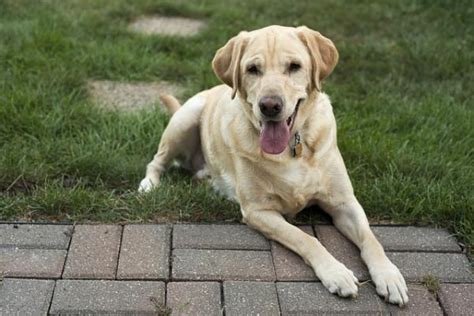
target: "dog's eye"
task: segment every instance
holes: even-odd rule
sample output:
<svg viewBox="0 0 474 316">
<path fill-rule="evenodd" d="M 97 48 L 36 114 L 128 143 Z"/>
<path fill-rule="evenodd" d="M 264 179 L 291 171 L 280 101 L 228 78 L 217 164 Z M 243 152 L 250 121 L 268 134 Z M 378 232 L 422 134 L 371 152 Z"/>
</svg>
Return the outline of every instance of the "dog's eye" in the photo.
<svg viewBox="0 0 474 316">
<path fill-rule="evenodd" d="M 301 65 L 299 63 L 293 62 L 289 64 L 288 70 L 291 74 L 292 73 L 299 71 L 301 69 Z"/>
<path fill-rule="evenodd" d="M 249 74 L 256 75 L 260 74 L 260 72 L 257 66 L 256 65 L 252 65 L 247 68 L 247 71 Z"/>
</svg>

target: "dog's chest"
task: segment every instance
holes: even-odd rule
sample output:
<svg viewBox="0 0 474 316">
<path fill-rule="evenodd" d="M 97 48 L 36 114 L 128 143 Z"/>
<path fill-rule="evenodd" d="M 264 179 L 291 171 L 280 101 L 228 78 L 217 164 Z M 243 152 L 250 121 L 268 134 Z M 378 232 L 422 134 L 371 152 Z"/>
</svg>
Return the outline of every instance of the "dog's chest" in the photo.
<svg viewBox="0 0 474 316">
<path fill-rule="evenodd" d="M 297 158 L 295 158 L 286 165 L 281 167 L 278 173 L 280 175 L 280 180 L 275 187 L 275 193 L 280 196 L 285 207 L 291 212 L 296 212 L 304 208 L 315 196 L 319 190 L 320 184 L 320 173 L 317 168 Z"/>
<path fill-rule="evenodd" d="M 246 190 L 238 190 L 252 196 L 245 198 L 252 200 L 256 198 L 263 201 L 268 199 L 274 202 L 279 200 L 280 212 L 289 214 L 296 213 L 301 210 L 312 201 L 319 190 L 320 182 L 320 174 L 316 168 L 301 160 L 295 158 L 288 162 L 275 166 L 268 166 L 268 168 L 260 167 L 260 174 L 245 173 L 246 181 L 245 187 L 252 187 L 252 189 Z M 232 173 L 223 172 L 212 177 L 212 183 L 215 189 L 230 199 L 240 203 L 241 196 L 236 192 L 236 187 L 238 182 L 242 184 Z M 254 167 L 250 169 L 256 170 Z"/>
</svg>

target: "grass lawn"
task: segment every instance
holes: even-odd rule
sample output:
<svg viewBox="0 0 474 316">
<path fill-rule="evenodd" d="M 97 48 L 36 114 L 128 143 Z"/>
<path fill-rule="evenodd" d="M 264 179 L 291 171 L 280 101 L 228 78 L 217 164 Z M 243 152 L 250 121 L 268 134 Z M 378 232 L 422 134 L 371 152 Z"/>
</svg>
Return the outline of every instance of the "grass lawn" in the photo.
<svg viewBox="0 0 474 316">
<path fill-rule="evenodd" d="M 207 184 L 193 184 L 189 175 L 175 169 L 166 174 L 162 187 L 152 194 L 141 196 L 135 192 L 147 165 L 154 153 L 169 116 L 159 111 L 131 113 L 101 112 L 88 100 L 85 82 L 90 79 L 123 81 L 127 82 L 165 80 L 184 86 L 187 96 L 219 83 L 209 66 L 215 51 L 240 30 L 259 28 L 270 24 L 305 25 L 320 31 L 333 40 L 340 52 L 340 63 L 325 83 L 324 89 L 332 98 L 339 129 L 339 144 L 359 199 L 371 219 L 434 225 L 451 229 L 468 247 L 474 244 L 473 152 L 474 144 L 473 122 L 474 42 L 474 8 L 470 0 L 448 1 L 331 1 L 272 1 L 266 0 L 238 1 L 203 0 L 197 1 L 142 1 L 52 0 L 48 1 L 0 0 L 0 220 L 49 220 L 129 222 L 177 220 L 195 221 L 236 220 L 240 218 L 238 207 L 216 195 Z M 145 37 L 127 32 L 127 24 L 136 17 L 145 14 L 160 14 L 202 18 L 208 22 L 208 27 L 195 38 Z M 314 221 L 315 216 L 302 216 L 305 221 Z"/>
</svg>

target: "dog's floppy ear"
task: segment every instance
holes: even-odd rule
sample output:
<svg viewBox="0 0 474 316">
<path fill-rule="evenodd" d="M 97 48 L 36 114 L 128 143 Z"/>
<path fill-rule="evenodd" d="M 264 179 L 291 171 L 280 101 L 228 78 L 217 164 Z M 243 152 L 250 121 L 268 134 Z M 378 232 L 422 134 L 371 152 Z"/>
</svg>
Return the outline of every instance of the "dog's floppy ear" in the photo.
<svg viewBox="0 0 474 316">
<path fill-rule="evenodd" d="M 246 32 L 240 32 L 239 34 L 228 41 L 225 46 L 219 49 L 216 53 L 212 62 L 212 66 L 215 73 L 223 82 L 232 88 L 232 98 L 234 98 L 240 86 L 240 63 L 247 41 Z"/>
<path fill-rule="evenodd" d="M 313 87 L 320 91 L 321 91 L 321 81 L 331 73 L 338 62 L 339 54 L 333 42 L 316 31 L 310 29 L 304 26 L 297 28 L 298 36 L 308 49 L 311 56 L 312 65 L 313 69 L 312 80 Z"/>
</svg>

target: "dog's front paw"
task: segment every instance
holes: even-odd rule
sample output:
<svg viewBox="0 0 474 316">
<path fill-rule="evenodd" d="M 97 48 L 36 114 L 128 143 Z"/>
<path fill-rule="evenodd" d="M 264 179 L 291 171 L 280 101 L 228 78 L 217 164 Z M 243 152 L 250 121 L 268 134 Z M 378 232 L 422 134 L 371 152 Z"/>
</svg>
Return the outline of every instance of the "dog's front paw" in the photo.
<svg viewBox="0 0 474 316">
<path fill-rule="evenodd" d="M 376 290 L 379 295 L 384 297 L 386 301 L 390 302 L 390 303 L 399 305 L 400 307 L 404 305 L 408 302 L 408 290 L 404 279 L 398 268 L 394 264 L 389 261 L 385 263 L 380 265 L 370 267 L 370 273 L 373 281 L 376 287 Z"/>
<path fill-rule="evenodd" d="M 150 191 L 158 185 L 154 183 L 153 180 L 147 177 L 140 182 L 138 190 L 141 193 L 145 193 Z"/>
<path fill-rule="evenodd" d="M 358 280 L 354 275 L 352 271 L 348 269 L 341 263 L 336 260 L 332 260 L 324 264 L 319 265 L 315 270 L 318 277 L 321 281 L 324 286 L 333 294 L 337 294 L 342 297 L 351 297 L 353 298 L 357 297 L 358 289 Z"/>
</svg>

